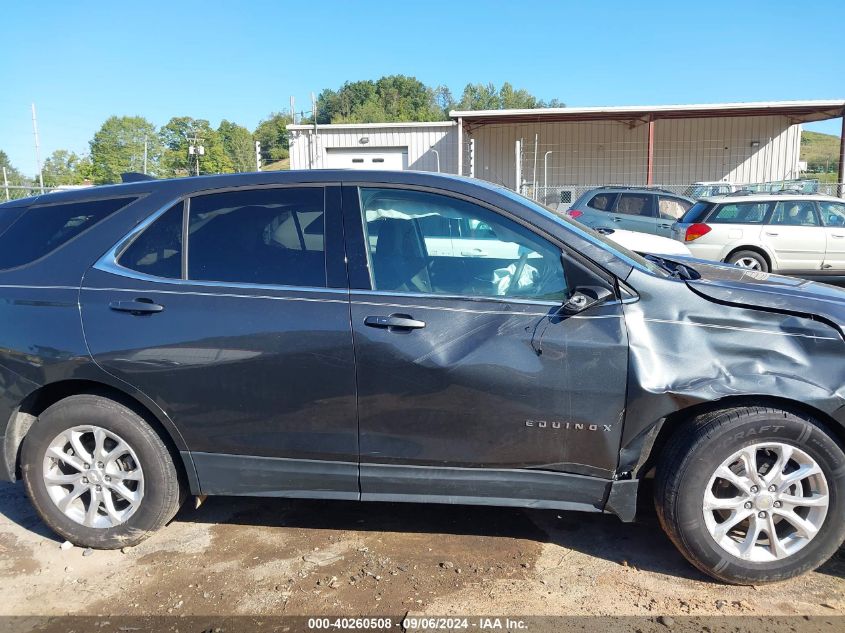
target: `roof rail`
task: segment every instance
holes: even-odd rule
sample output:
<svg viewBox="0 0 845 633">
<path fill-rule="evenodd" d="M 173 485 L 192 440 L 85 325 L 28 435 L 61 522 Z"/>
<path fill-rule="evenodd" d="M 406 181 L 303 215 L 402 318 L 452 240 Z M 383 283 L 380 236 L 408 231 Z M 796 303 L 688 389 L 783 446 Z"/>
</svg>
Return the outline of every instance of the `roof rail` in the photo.
<svg viewBox="0 0 845 633">
<path fill-rule="evenodd" d="M 123 183 L 128 183 L 146 181 L 157 180 L 154 176 L 138 172 L 125 172 L 121 174 L 121 178 Z"/>
</svg>

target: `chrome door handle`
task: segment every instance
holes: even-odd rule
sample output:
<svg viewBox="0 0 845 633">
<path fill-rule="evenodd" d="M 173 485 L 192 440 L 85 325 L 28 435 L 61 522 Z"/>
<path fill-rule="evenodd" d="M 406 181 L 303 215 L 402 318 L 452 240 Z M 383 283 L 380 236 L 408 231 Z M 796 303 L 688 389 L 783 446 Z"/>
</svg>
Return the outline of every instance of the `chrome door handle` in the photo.
<svg viewBox="0 0 845 633">
<path fill-rule="evenodd" d="M 616 222 L 620 222 L 623 220 L 620 218 L 614 217 L 613 216 L 612 221 Z"/>
<path fill-rule="evenodd" d="M 399 331 L 405 330 L 420 329 L 425 327 L 425 322 L 414 319 L 411 316 L 403 314 L 394 314 L 387 316 L 367 316 L 364 321 L 365 326 L 387 329 L 390 331 L 398 330 Z"/>
<path fill-rule="evenodd" d="M 768 231 L 764 233 L 769 236 L 778 236 L 779 234 L 780 233 L 774 232 L 768 232 Z"/>
<path fill-rule="evenodd" d="M 840 239 L 845 238 L 845 235 L 832 234 L 831 237 L 836 239 Z"/>
<path fill-rule="evenodd" d="M 113 301 L 109 303 L 109 308 L 116 311 L 123 312 L 127 312 L 136 315 L 152 314 L 160 312 L 164 310 L 164 306 L 154 303 L 151 299 L 139 298 L 138 299 L 126 301 Z"/>
</svg>

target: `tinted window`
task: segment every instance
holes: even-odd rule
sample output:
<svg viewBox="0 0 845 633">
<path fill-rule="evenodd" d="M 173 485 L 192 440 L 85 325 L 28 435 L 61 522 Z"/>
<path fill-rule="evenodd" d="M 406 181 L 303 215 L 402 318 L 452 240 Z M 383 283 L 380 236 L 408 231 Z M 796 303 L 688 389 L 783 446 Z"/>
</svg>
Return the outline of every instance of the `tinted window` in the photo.
<svg viewBox="0 0 845 633">
<path fill-rule="evenodd" d="M 613 193 L 604 193 L 594 196 L 587 204 L 587 206 L 600 211 L 610 211 L 616 198 L 617 194 Z"/>
<path fill-rule="evenodd" d="M 702 202 L 697 202 L 685 213 L 681 219 L 681 222 L 688 223 L 693 223 L 702 221 L 707 215 L 713 207 L 712 203 Z"/>
<path fill-rule="evenodd" d="M 188 251 L 188 278 L 199 280 L 297 286 L 326 287 L 324 242 L 324 195 L 322 187 L 248 190 L 198 196 L 190 200 Z"/>
<path fill-rule="evenodd" d="M 827 226 L 845 226 L 845 203 L 825 202 L 820 202 L 819 205 L 821 211 L 823 223 Z"/>
<path fill-rule="evenodd" d="M 815 209 L 814 203 L 807 201 L 779 201 L 776 205 L 771 217 L 769 224 L 777 225 L 798 226 L 819 226 L 819 221 Z"/>
<path fill-rule="evenodd" d="M 63 204 L 33 206 L 11 223 L 0 238 L 0 268 L 10 268 L 31 262 L 53 251 L 113 213 L 135 201 L 137 197 L 95 200 Z"/>
<path fill-rule="evenodd" d="M 465 201 L 431 193 L 394 189 L 365 189 L 360 190 L 369 251 L 373 287 L 377 290 L 468 296 L 532 298 L 546 300 L 563 300 L 567 292 L 560 250 L 522 226 L 487 209 Z"/>
<path fill-rule="evenodd" d="M 739 224 L 758 224 L 762 223 L 768 207 L 768 203 L 762 203 L 748 202 L 746 203 L 732 203 L 719 206 L 715 211 L 707 220 L 707 222 L 714 223 Z"/>
<path fill-rule="evenodd" d="M 181 278 L 182 242 L 183 204 L 180 202 L 160 216 L 135 239 L 119 258 L 118 263 L 127 268 L 150 275 L 167 278 Z"/>
<path fill-rule="evenodd" d="M 653 196 L 648 194 L 637 194 L 625 193 L 620 195 L 619 200 L 616 206 L 615 212 L 621 214 L 639 216 L 654 217 L 652 204 Z"/>
<path fill-rule="evenodd" d="M 682 218 L 686 211 L 690 208 L 691 204 L 683 199 L 660 196 L 658 205 L 660 218 L 668 220 L 678 220 Z"/>
</svg>

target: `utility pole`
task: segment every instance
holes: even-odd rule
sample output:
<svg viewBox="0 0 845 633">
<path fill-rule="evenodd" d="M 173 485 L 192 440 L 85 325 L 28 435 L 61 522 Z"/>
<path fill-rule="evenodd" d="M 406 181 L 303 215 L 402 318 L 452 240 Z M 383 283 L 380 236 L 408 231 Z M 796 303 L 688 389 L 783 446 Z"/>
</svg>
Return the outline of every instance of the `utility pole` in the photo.
<svg viewBox="0 0 845 633">
<path fill-rule="evenodd" d="M 33 127 L 35 143 L 35 149 L 39 180 L 40 189 L 41 193 L 44 193 L 43 173 L 40 155 L 40 147 L 38 130 L 37 125 L 36 110 L 34 102 L 31 105 Z"/>
<path fill-rule="evenodd" d="M 257 171 L 261 171 L 261 142 L 256 140 L 255 143 L 256 168 Z"/>
<path fill-rule="evenodd" d="M 290 97 L 290 109 L 292 121 L 293 124 L 296 124 L 295 102 L 295 98 L 292 94 Z"/>
<path fill-rule="evenodd" d="M 143 172 L 146 176 L 148 165 L 148 138 L 145 134 L 144 141 L 143 166 Z"/>
<path fill-rule="evenodd" d="M 200 144 L 202 139 L 198 138 L 194 132 L 192 136 L 187 139 L 190 144 L 189 147 L 189 156 L 195 156 L 195 175 L 200 176 L 200 156 L 204 155 L 204 146 Z"/>
<path fill-rule="evenodd" d="M 317 157 L 319 152 L 317 145 L 318 139 L 317 114 L 317 103 L 315 94 L 312 91 L 311 95 L 312 107 L 312 112 L 314 127 L 313 150 L 312 168 L 316 168 Z"/>
</svg>

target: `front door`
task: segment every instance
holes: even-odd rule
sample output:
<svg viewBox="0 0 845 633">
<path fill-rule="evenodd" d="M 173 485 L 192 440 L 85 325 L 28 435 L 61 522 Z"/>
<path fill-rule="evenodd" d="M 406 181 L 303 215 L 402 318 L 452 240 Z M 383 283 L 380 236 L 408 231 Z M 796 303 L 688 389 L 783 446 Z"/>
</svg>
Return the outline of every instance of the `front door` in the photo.
<svg viewBox="0 0 845 633">
<path fill-rule="evenodd" d="M 821 271 L 825 257 L 826 243 L 826 232 L 820 223 L 814 202 L 805 200 L 788 200 L 778 202 L 775 206 L 768 223 L 762 228 L 761 241 L 777 256 L 779 272 Z"/>
<path fill-rule="evenodd" d="M 845 270 L 845 202 L 819 201 L 819 208 L 826 235 L 826 250 L 824 268 L 828 270 L 841 272 Z"/>
<path fill-rule="evenodd" d="M 203 493 L 272 495 L 358 498 L 354 361 L 339 216 L 340 189 L 309 186 L 241 190 L 199 195 L 174 205 L 86 273 L 81 296 L 83 324 L 92 356 L 101 367 L 155 400 L 178 428 L 194 458 Z"/>
<path fill-rule="evenodd" d="M 599 286 L 608 282 L 580 265 L 576 257 L 561 257 L 561 247 L 502 214 L 474 202 L 433 192 L 398 188 L 344 188 L 344 210 L 351 269 L 351 312 L 357 366 L 362 499 L 390 499 L 418 495 L 468 503 L 480 499 L 552 499 L 588 493 L 589 482 L 577 493 L 555 484 L 548 474 L 571 473 L 609 477 L 616 464 L 627 371 L 627 337 L 618 300 L 574 316 L 562 319 L 558 310 L 574 284 Z"/>
</svg>

